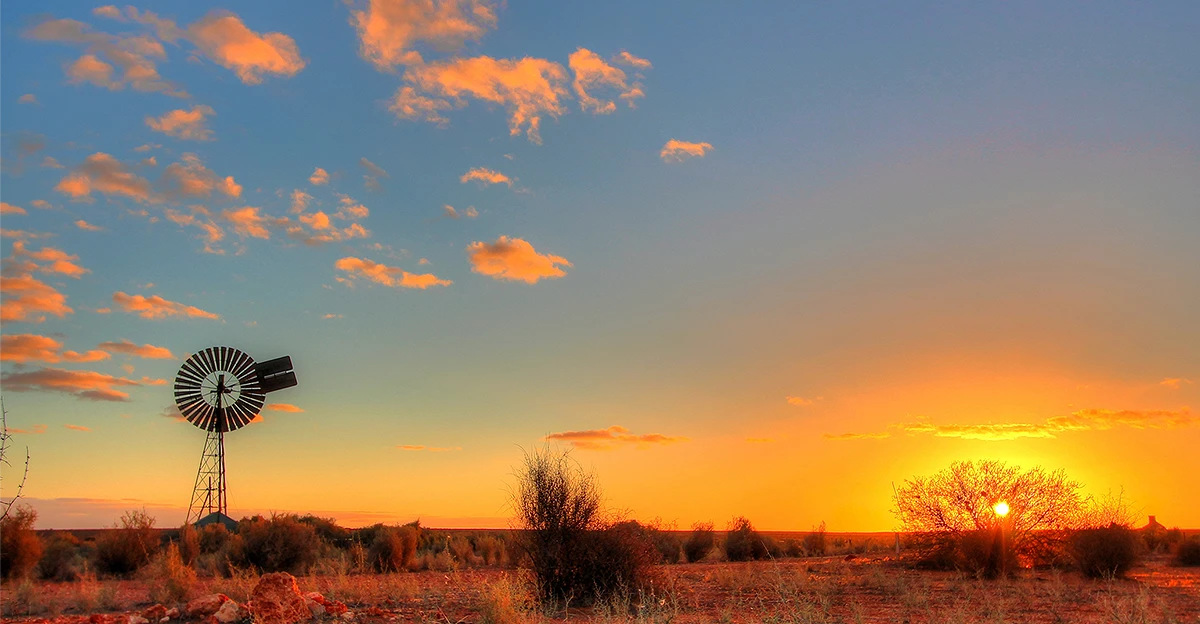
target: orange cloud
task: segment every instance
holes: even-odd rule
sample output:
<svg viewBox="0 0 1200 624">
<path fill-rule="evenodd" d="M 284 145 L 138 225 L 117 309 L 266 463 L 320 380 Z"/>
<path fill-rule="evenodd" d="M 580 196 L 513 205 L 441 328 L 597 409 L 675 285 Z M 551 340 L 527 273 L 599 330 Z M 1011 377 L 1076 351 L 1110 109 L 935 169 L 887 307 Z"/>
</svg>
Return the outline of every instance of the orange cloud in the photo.
<svg viewBox="0 0 1200 624">
<path fill-rule="evenodd" d="M 339 209 L 334 213 L 334 217 L 344 220 L 362 219 L 368 217 L 370 213 L 369 209 L 363 205 L 346 196 L 342 196 L 339 201 Z"/>
<path fill-rule="evenodd" d="M 206 118 L 216 113 L 211 107 L 204 105 L 194 105 L 190 111 L 181 109 L 173 110 L 166 113 L 159 117 L 146 116 L 144 120 L 147 126 L 153 130 L 183 140 L 207 141 L 212 139 L 212 131 L 205 126 Z"/>
<path fill-rule="evenodd" d="M 5 431 L 10 434 L 20 434 L 37 435 L 46 433 L 47 429 L 47 425 L 43 424 L 34 424 L 30 430 L 15 428 L 9 428 Z"/>
<path fill-rule="evenodd" d="M 1068 416 L 1051 417 L 1040 423 L 1013 423 L 957 424 L 940 425 L 932 423 L 925 419 L 892 425 L 891 429 L 908 434 L 927 434 L 940 437 L 992 441 L 1012 440 L 1022 438 L 1054 438 L 1064 432 L 1109 430 L 1119 426 L 1141 429 L 1175 429 L 1200 425 L 1200 417 L 1193 416 L 1188 408 L 1177 410 L 1120 410 L 1086 409 L 1077 411 Z M 862 434 L 850 433 L 837 435 L 825 434 L 826 439 L 853 439 L 890 437 L 888 432 Z"/>
<path fill-rule="evenodd" d="M 62 342 L 49 337 L 31 334 L 18 334 L 0 336 L 0 361 L 9 361 L 17 363 L 36 362 L 57 363 L 61 361 L 75 362 L 79 363 L 99 361 L 109 359 L 110 355 L 104 351 L 92 350 L 82 354 L 74 351 L 61 352 Z"/>
<path fill-rule="evenodd" d="M 329 179 L 329 174 L 323 168 L 317 167 L 309 179 L 310 183 L 314 185 L 323 185 L 328 183 Z"/>
<path fill-rule="evenodd" d="M 63 424 L 66 429 L 84 432 L 88 432 L 92 430 L 88 427 L 79 425 L 69 424 Z"/>
<path fill-rule="evenodd" d="M 863 433 L 823 434 L 822 438 L 833 440 L 847 440 L 870 439 L 882 439 L 890 437 L 890 434 L 886 432 L 880 433 Z"/>
<path fill-rule="evenodd" d="M 243 187 L 237 183 L 231 175 L 222 178 L 206 167 L 197 155 L 192 153 L 183 153 L 180 162 L 170 164 L 164 171 L 160 183 L 166 196 L 177 199 L 196 197 L 210 198 L 214 191 L 231 198 L 240 197 Z"/>
<path fill-rule="evenodd" d="M 629 433 L 629 429 L 619 426 L 613 426 L 606 429 L 561 432 L 548 435 L 543 440 L 564 441 L 581 450 L 609 450 L 617 448 L 622 445 L 635 445 L 639 448 L 645 448 L 653 444 L 668 444 L 687 441 L 687 437 L 669 436 L 658 434 L 649 434 L 637 435 Z"/>
<path fill-rule="evenodd" d="M 283 403 L 271 403 L 265 405 L 263 409 L 270 411 L 274 411 L 292 413 L 301 413 L 306 410 L 291 404 Z"/>
<path fill-rule="evenodd" d="M 462 451 L 461 447 L 431 447 L 423 445 L 398 445 L 397 448 L 404 451 L 416 451 L 437 452 Z"/>
<path fill-rule="evenodd" d="M 346 278 L 338 277 L 339 281 L 350 284 L 354 278 L 363 278 L 390 287 L 425 289 L 434 286 L 446 286 L 451 285 L 453 281 L 440 279 L 432 274 L 415 274 L 407 272 L 397 267 L 392 267 L 364 259 L 353 257 L 344 257 L 335 262 L 335 268 L 346 272 L 350 275 Z"/>
<path fill-rule="evenodd" d="M 261 84 L 264 73 L 288 77 L 293 76 L 305 67 L 306 63 L 300 56 L 299 50 L 292 38 L 279 32 L 260 34 L 248 29 L 236 14 L 225 12 L 214 12 L 187 27 L 188 39 L 208 57 L 218 64 L 235 72 L 245 84 Z"/>
<path fill-rule="evenodd" d="M 0 215 L 25 215 L 27 214 L 26 210 L 17 206 L 4 202 L 0 202 Z"/>
<path fill-rule="evenodd" d="M 464 184 L 473 181 L 479 182 L 483 185 L 505 184 L 512 188 L 513 180 L 506 175 L 496 171 L 481 167 L 471 169 L 460 177 L 460 182 Z"/>
<path fill-rule="evenodd" d="M 115 341 L 101 342 L 96 348 L 111 353 L 118 353 L 126 355 L 134 356 L 145 359 L 174 359 L 175 357 L 170 350 L 164 347 L 160 347 L 149 344 L 145 344 L 140 346 L 128 340 L 123 340 L 119 341 Z"/>
<path fill-rule="evenodd" d="M 244 207 L 239 209 L 223 211 L 222 216 L 226 221 L 230 223 L 234 231 L 240 235 L 263 239 L 270 239 L 270 233 L 267 228 L 268 218 L 260 214 L 260 209 L 256 207 Z"/>
<path fill-rule="evenodd" d="M 399 64 L 421 64 L 421 55 L 411 48 L 419 42 L 424 42 L 442 51 L 450 51 L 460 48 L 468 40 L 478 40 L 488 29 L 495 26 L 496 18 L 489 3 L 478 0 L 369 0 L 366 10 L 351 11 L 351 23 L 356 27 L 360 42 L 360 55 L 383 71 L 389 71 Z"/>
<path fill-rule="evenodd" d="M 164 214 L 168 220 L 181 226 L 192 226 L 202 230 L 199 236 L 205 243 L 204 252 L 223 255 L 223 250 L 214 245 L 224 238 L 224 231 L 210 219 L 201 219 L 192 214 L 185 214 L 168 208 Z M 199 214 L 207 215 L 207 209 Z"/>
<path fill-rule="evenodd" d="M 632 67 L 638 70 L 647 70 L 652 68 L 651 62 L 646 59 L 640 58 L 633 55 L 628 52 L 623 50 L 614 57 L 613 61 L 620 64 Z"/>
<path fill-rule="evenodd" d="M 810 406 L 814 404 L 813 400 L 802 397 L 794 396 L 787 396 L 786 399 L 788 404 L 795 406 Z"/>
<path fill-rule="evenodd" d="M 710 143 L 704 142 L 697 143 L 681 141 L 675 139 L 671 139 L 665 144 L 660 153 L 661 159 L 665 162 L 680 162 L 695 157 L 704 157 L 713 147 Z"/>
<path fill-rule="evenodd" d="M 112 299 L 115 305 L 123 311 L 137 314 L 143 318 L 150 319 L 159 319 L 173 317 L 179 317 L 213 319 L 219 319 L 219 316 L 195 307 L 167 300 L 157 295 L 147 297 L 140 295 L 130 295 L 119 291 L 114 293 Z"/>
<path fill-rule="evenodd" d="M 463 216 L 470 218 L 474 218 L 478 216 L 478 210 L 472 206 L 468 206 L 464 211 L 460 212 L 450 205 L 443 205 L 443 216 L 456 220 Z"/>
<path fill-rule="evenodd" d="M 474 272 L 489 276 L 498 280 L 517 280 L 532 284 L 542 279 L 561 278 L 567 274 L 557 265 L 573 266 L 567 259 L 560 256 L 537 253 L 532 245 L 525 240 L 500 236 L 494 243 L 474 242 L 467 247 L 468 258 Z"/>
<path fill-rule="evenodd" d="M 324 320 L 332 320 L 344 318 L 344 315 L 340 314 L 331 313 L 327 313 L 321 317 L 323 321 Z"/>
<path fill-rule="evenodd" d="M 88 24 L 70 19 L 45 20 L 24 34 L 28 37 L 36 40 L 81 45 L 85 50 L 85 54 L 64 68 L 70 83 L 74 84 L 89 83 L 112 90 L 123 89 L 126 85 L 140 92 L 158 92 L 177 97 L 188 97 L 187 93 L 161 78 L 154 59 L 166 59 L 166 53 L 161 43 L 151 37 L 143 35 L 117 36 L 92 30 Z"/>
<path fill-rule="evenodd" d="M 1173 389 L 1179 389 L 1184 384 L 1190 384 L 1194 383 L 1192 380 L 1180 378 L 1164 378 L 1160 383 L 1160 385 Z"/>
<path fill-rule="evenodd" d="M 39 104 L 38 100 L 35 94 L 29 93 L 23 95 L 18 98 L 18 104 L 31 104 L 35 105 Z"/>
<path fill-rule="evenodd" d="M 81 219 L 74 222 L 75 226 L 82 230 L 94 232 L 101 231 L 105 228 L 92 224 L 91 224 L 84 220 Z"/>
<path fill-rule="evenodd" d="M 401 118 L 434 121 L 444 120 L 437 112 L 453 106 L 465 106 L 468 97 L 503 106 L 510 115 L 510 135 L 519 135 L 523 128 L 530 141 L 541 144 L 539 131 L 541 119 L 546 115 L 557 117 L 566 112 L 560 100 L 568 96 L 566 86 L 567 71 L 560 65 L 547 60 L 527 57 L 518 60 L 498 59 L 481 56 L 472 58 L 456 59 L 409 67 L 403 76 L 413 91 L 398 90 L 390 109 Z M 421 104 L 416 96 L 439 99 Z"/>
<path fill-rule="evenodd" d="M 294 189 L 291 195 L 291 203 L 290 212 L 294 214 L 302 213 L 307 207 L 310 201 L 313 199 L 312 196 L 299 189 Z"/>
<path fill-rule="evenodd" d="M 20 263 L 19 272 L 27 272 L 35 269 L 45 273 L 58 273 L 77 279 L 91 271 L 78 265 L 74 261 L 78 260 L 78 256 L 69 254 L 55 248 L 45 247 L 38 251 L 30 251 L 25 248 L 25 242 L 21 240 L 15 240 L 12 246 L 12 260 L 9 265 L 10 271 L 18 270 L 15 258 L 27 258 L 30 262 Z"/>
<path fill-rule="evenodd" d="M 87 157 L 83 163 L 65 177 L 56 185 L 55 190 L 76 199 L 88 198 L 94 190 L 108 196 L 124 196 L 139 202 L 154 201 L 156 198 L 149 181 L 135 174 L 113 156 L 102 152 L 97 152 Z"/>
<path fill-rule="evenodd" d="M 450 120 L 441 112 L 453 109 L 454 105 L 449 101 L 438 98 L 422 95 L 413 86 L 405 86 L 398 89 L 389 105 L 389 110 L 401 119 L 430 122 L 444 128 L 448 126 Z"/>
<path fill-rule="evenodd" d="M 584 48 L 579 48 L 570 55 L 568 65 L 575 75 L 573 85 L 583 111 L 598 114 L 607 114 L 616 111 L 615 101 L 599 99 L 592 94 L 598 89 L 605 88 L 615 90 L 620 98 L 625 100 L 629 106 L 633 108 L 633 100 L 643 95 L 640 84 L 636 83 L 631 87 L 627 84 L 625 72 L 609 64 L 593 52 Z"/>
<path fill-rule="evenodd" d="M 125 402 L 129 400 L 129 394 L 115 388 L 122 387 L 135 387 L 144 385 L 140 382 L 91 371 L 73 371 L 55 368 L 44 368 L 25 372 L 7 373 L 0 377 L 6 390 L 18 392 L 37 391 L 58 392 L 84 399 L 102 401 Z"/>
<path fill-rule="evenodd" d="M 73 313 L 73 309 L 66 305 L 66 297 L 55 289 L 35 278 L 26 271 L 15 275 L 0 275 L 0 291 L 4 296 L 4 302 L 0 309 L 0 320 L 5 322 L 18 321 L 40 323 L 44 321 L 47 313 L 61 318 L 67 314 Z"/>
</svg>

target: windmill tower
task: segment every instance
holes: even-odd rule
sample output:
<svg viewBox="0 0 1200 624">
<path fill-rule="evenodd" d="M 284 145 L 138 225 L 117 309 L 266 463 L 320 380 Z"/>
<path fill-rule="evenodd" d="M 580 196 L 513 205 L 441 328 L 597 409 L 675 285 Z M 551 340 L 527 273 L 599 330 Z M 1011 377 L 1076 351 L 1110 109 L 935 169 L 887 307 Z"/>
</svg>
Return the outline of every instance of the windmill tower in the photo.
<svg viewBox="0 0 1200 624">
<path fill-rule="evenodd" d="M 240 350 L 224 346 L 206 348 L 189 357 L 180 368 L 174 383 L 175 401 L 180 413 L 190 422 L 206 432 L 206 439 L 189 506 L 187 522 L 198 524 L 221 522 L 228 525 L 234 522 L 228 517 L 224 439 L 225 433 L 239 429 L 252 421 L 263 408 L 266 393 L 298 385 L 289 355 L 259 363 Z"/>
</svg>

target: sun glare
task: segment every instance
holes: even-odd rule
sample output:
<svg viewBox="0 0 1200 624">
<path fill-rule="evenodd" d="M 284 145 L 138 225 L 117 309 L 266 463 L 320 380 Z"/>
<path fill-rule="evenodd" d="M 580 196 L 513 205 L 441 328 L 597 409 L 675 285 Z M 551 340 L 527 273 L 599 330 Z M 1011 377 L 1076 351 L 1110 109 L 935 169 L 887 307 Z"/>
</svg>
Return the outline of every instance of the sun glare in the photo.
<svg viewBox="0 0 1200 624">
<path fill-rule="evenodd" d="M 1000 501 L 994 505 L 993 509 L 996 515 L 1002 518 L 1007 516 L 1010 510 L 1009 505 L 1004 501 Z"/>
</svg>

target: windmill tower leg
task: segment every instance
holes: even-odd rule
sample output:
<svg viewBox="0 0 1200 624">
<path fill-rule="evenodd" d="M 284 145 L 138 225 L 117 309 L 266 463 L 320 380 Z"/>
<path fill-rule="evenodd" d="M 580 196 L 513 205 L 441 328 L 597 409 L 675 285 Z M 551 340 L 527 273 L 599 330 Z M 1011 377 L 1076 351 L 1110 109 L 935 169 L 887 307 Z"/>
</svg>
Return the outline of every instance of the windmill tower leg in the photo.
<svg viewBox="0 0 1200 624">
<path fill-rule="evenodd" d="M 187 523 L 192 524 L 211 513 L 218 511 L 226 514 L 225 499 L 224 456 L 223 434 L 214 424 L 208 431 L 197 473 L 187 517 Z"/>
</svg>

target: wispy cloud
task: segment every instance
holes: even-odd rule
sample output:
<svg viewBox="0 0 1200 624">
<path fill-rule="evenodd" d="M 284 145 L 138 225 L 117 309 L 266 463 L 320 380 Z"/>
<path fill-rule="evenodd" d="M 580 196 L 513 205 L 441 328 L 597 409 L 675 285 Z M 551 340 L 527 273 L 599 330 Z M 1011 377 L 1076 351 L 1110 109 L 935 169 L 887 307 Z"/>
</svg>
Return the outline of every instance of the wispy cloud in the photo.
<svg viewBox="0 0 1200 624">
<path fill-rule="evenodd" d="M 89 427 L 80 425 L 70 424 L 63 424 L 64 428 L 75 431 L 88 432 L 92 430 Z"/>
<path fill-rule="evenodd" d="M 704 157 L 713 147 L 710 143 L 704 142 L 689 142 L 670 139 L 664 146 L 660 152 L 660 158 L 665 162 L 681 162 L 691 158 Z"/>
<path fill-rule="evenodd" d="M 1121 410 L 1087 409 L 1077 411 L 1068 416 L 1051 417 L 1039 423 L 937 424 L 923 418 L 911 422 L 894 424 L 888 428 L 898 434 L 918 435 L 923 434 L 939 437 L 994 441 L 1010 440 L 1022 438 L 1054 438 L 1063 433 L 1086 431 L 1103 431 L 1121 427 L 1140 429 L 1176 429 L 1200 425 L 1200 417 L 1193 416 L 1187 407 L 1177 410 Z M 890 432 L 866 433 L 825 434 L 824 438 L 841 440 L 890 437 Z"/>
<path fill-rule="evenodd" d="M 566 273 L 560 266 L 569 267 L 573 266 L 565 257 L 548 254 L 539 254 L 530 243 L 522 239 L 500 236 L 494 243 L 474 242 L 467 247 L 468 258 L 474 272 L 500 280 L 523 281 L 532 285 L 542 279 L 554 279 L 564 277 Z"/>
<path fill-rule="evenodd" d="M 573 86 L 583 111 L 598 114 L 606 114 L 614 112 L 617 107 L 613 99 L 599 99 L 595 94 L 607 91 L 615 94 L 632 108 L 636 99 L 644 96 L 641 82 L 628 83 L 625 72 L 607 62 L 598 55 L 585 48 L 579 48 L 570 55 L 568 65 L 575 75 Z M 650 63 L 624 52 L 626 56 L 614 58 L 614 63 L 628 59 L 638 61 L 638 69 L 649 69 Z"/>
<path fill-rule="evenodd" d="M 212 139 L 212 131 L 205 125 L 207 117 L 214 115 L 215 111 L 211 107 L 204 105 L 195 105 L 189 110 L 180 109 L 172 110 L 159 117 L 146 116 L 144 120 L 147 126 L 153 130 L 183 140 L 207 141 Z"/>
<path fill-rule="evenodd" d="M 0 336 L 0 361 L 7 361 L 17 363 L 35 362 L 56 363 L 62 361 L 82 363 L 99 361 L 109 359 L 110 355 L 102 350 L 93 350 L 82 353 L 70 350 L 62 351 L 63 343 L 53 338 L 34 334 L 9 334 Z"/>
<path fill-rule="evenodd" d="M 27 211 L 21 207 L 10 204 L 6 202 L 0 202 L 0 215 L 26 215 Z"/>
<path fill-rule="evenodd" d="M 151 183 L 146 179 L 138 175 L 114 157 L 106 153 L 96 152 L 86 158 L 84 162 L 63 178 L 55 187 L 56 191 L 76 199 L 88 199 L 94 191 L 110 197 L 126 197 L 139 202 L 148 202 L 156 199 Z"/>
<path fill-rule="evenodd" d="M 90 371 L 67 370 L 50 367 L 28 371 L 6 373 L 0 376 L 6 390 L 18 392 L 45 391 L 71 395 L 81 399 L 100 401 L 123 402 L 129 401 L 129 394 L 116 388 L 143 386 L 143 382 Z"/>
<path fill-rule="evenodd" d="M 136 343 L 124 339 L 119 341 L 113 341 L 101 342 L 96 348 L 111 353 L 117 353 L 147 359 L 174 359 L 175 357 L 168 348 L 155 346 L 150 344 L 137 345 Z"/>
<path fill-rule="evenodd" d="M 368 172 L 364 176 L 364 184 L 368 190 L 377 191 L 381 190 L 380 178 L 386 178 L 390 177 L 387 171 L 377 165 L 363 156 L 358 163 Z"/>
<path fill-rule="evenodd" d="M 477 167 L 469 170 L 460 177 L 460 182 L 464 184 L 474 181 L 479 182 L 481 186 L 504 184 L 512 188 L 514 180 L 505 174 L 487 168 Z"/>
<path fill-rule="evenodd" d="M 314 185 L 326 185 L 329 181 L 329 174 L 324 168 L 317 167 L 309 178 L 310 183 Z"/>
<path fill-rule="evenodd" d="M 146 319 L 159 319 L 179 317 L 188 318 L 219 319 L 219 316 L 196 307 L 177 302 L 167 300 L 157 295 L 146 297 L 142 295 L 131 295 L 118 291 L 112 295 L 112 300 L 116 307 L 126 312 L 135 314 Z"/>
<path fill-rule="evenodd" d="M 786 399 L 787 403 L 791 405 L 801 407 L 814 405 L 815 401 L 814 400 L 798 396 L 787 396 Z"/>
<path fill-rule="evenodd" d="M 435 286 L 447 286 L 452 284 L 452 280 L 443 280 L 432 274 L 416 274 L 410 273 L 398 267 L 389 266 L 369 260 L 355 257 L 344 257 L 335 262 L 334 267 L 347 273 L 347 277 L 337 277 L 337 281 L 351 285 L 355 279 L 362 278 L 385 286 L 397 288 L 424 289 Z"/>
<path fill-rule="evenodd" d="M 306 410 L 291 404 L 283 403 L 270 403 L 265 405 L 263 410 L 290 413 L 301 413 Z"/>
<path fill-rule="evenodd" d="M 1160 385 L 1173 389 L 1179 389 L 1185 384 L 1189 385 L 1194 383 L 1192 380 L 1180 378 L 1164 378 L 1160 383 Z"/>
<path fill-rule="evenodd" d="M 96 232 L 102 231 L 105 229 L 103 227 L 92 224 L 85 220 L 81 219 L 75 221 L 74 225 L 78 228 L 85 231 Z"/>
<path fill-rule="evenodd" d="M 610 450 L 625 446 L 634 446 L 638 448 L 646 448 L 653 445 L 663 445 L 687 441 L 688 438 L 680 436 L 668 436 L 655 433 L 638 435 L 630 433 L 624 426 L 612 426 L 605 429 L 560 432 L 547 435 L 544 439 L 548 441 L 559 441 L 566 442 L 577 448 L 584 450 Z"/>
</svg>

